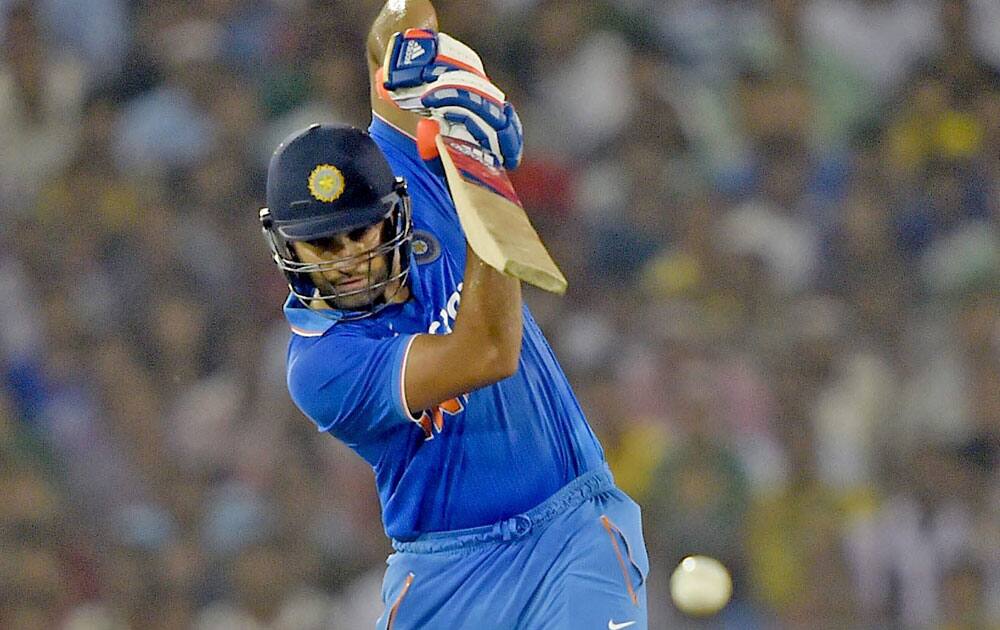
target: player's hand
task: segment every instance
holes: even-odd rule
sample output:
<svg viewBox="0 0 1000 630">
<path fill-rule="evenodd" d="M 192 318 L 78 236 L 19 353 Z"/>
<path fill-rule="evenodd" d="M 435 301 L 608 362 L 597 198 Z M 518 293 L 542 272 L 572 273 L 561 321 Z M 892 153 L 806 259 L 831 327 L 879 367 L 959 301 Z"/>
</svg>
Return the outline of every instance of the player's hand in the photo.
<svg viewBox="0 0 1000 630">
<path fill-rule="evenodd" d="M 490 152 L 508 169 L 517 168 L 523 153 L 523 128 L 516 112 L 503 93 L 485 76 L 480 58 L 471 48 L 446 34 L 422 29 L 411 29 L 403 33 L 395 34 L 388 48 L 382 77 L 385 96 L 401 108 L 440 121 L 440 134 L 474 142 Z"/>
<path fill-rule="evenodd" d="M 387 90 L 394 91 L 404 88 L 413 88 L 431 83 L 445 72 L 455 70 L 465 70 L 486 78 L 482 62 L 477 53 L 465 44 L 446 34 L 427 29 L 409 29 L 402 33 L 395 33 L 388 45 L 383 67 L 384 75 L 384 85 Z"/>
</svg>

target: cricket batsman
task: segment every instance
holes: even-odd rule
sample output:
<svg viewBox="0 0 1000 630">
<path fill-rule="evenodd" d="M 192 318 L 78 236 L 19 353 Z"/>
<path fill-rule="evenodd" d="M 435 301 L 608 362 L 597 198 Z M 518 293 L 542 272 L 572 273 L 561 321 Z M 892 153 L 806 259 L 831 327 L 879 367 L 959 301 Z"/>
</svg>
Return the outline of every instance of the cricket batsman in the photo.
<svg viewBox="0 0 1000 630">
<path fill-rule="evenodd" d="M 276 149 L 269 166 L 266 189 L 267 206 L 260 215 L 264 235 L 291 291 L 283 309 L 293 332 L 287 355 L 287 383 L 294 402 L 319 428 L 343 441 L 373 467 L 385 530 L 393 545 L 381 591 L 385 609 L 377 624 L 378 629 L 492 629 L 641 630 L 646 628 L 647 557 L 637 504 L 614 485 L 603 452 L 545 338 L 522 301 L 520 282 L 483 263 L 468 247 L 445 179 L 419 153 L 415 135 L 422 116 L 448 122 L 440 130 L 473 138 L 511 170 L 520 161 L 523 139 L 516 112 L 484 74 L 478 56 L 462 43 L 438 31 L 435 12 L 427 0 L 390 0 L 373 25 L 367 49 L 372 78 L 373 120 L 367 133 L 345 125 L 314 125 L 289 137 Z"/>
</svg>

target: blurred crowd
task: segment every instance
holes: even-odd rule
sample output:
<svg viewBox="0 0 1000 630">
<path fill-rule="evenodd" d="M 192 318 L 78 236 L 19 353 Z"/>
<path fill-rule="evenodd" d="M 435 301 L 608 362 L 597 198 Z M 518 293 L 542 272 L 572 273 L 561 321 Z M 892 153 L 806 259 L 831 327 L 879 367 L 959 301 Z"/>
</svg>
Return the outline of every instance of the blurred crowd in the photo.
<svg viewBox="0 0 1000 630">
<path fill-rule="evenodd" d="M 571 286 L 564 299 L 533 292 L 527 297 L 569 375 L 621 485 L 641 503 L 654 570 L 649 582 L 652 628 L 1000 628 L 1000 4 L 994 0 L 436 0 L 443 29 L 476 47 L 526 123 L 526 159 L 514 182 Z M 289 401 L 282 372 L 288 331 L 279 310 L 286 291 L 256 227 L 268 157 L 281 138 L 313 121 L 369 122 L 364 39 L 379 0 L 0 0 L 0 627 L 15 629 L 347 629 L 374 625 L 386 544 L 370 469 L 333 439 L 319 434 Z M 735 599 L 712 621 L 683 620 L 669 602 L 667 576 L 682 556 L 715 555 L 734 573 Z"/>
</svg>

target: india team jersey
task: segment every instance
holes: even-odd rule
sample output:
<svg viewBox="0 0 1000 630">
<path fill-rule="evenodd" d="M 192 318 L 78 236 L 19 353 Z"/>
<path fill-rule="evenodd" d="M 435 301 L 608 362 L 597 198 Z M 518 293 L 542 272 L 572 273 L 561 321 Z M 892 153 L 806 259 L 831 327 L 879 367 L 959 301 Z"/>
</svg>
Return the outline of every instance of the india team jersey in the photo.
<svg viewBox="0 0 1000 630">
<path fill-rule="evenodd" d="M 318 427 L 343 441 L 369 463 L 374 470 L 386 533 L 395 540 L 410 540 L 423 533 L 489 525 L 531 509 L 581 474 L 603 466 L 604 454 L 550 348 L 525 305 L 523 339 L 518 371 L 507 379 L 450 400 L 414 416 L 405 407 L 402 379 L 405 358 L 415 334 L 448 334 L 460 308 L 466 242 L 444 180 L 425 169 L 412 139 L 376 117 L 369 130 L 396 174 L 406 179 L 413 204 L 414 237 L 410 279 L 411 296 L 405 303 L 390 305 L 371 318 L 342 322 L 308 309 L 291 296 L 284 309 L 293 331 L 287 358 L 287 380 L 292 399 Z M 459 370 L 471 357 L 457 356 L 438 370 Z"/>
</svg>

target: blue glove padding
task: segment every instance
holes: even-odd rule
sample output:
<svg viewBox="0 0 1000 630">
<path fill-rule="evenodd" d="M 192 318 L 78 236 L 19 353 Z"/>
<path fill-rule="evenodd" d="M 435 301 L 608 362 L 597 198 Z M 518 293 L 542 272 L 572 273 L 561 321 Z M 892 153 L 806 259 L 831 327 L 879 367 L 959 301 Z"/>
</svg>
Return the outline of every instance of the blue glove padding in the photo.
<svg viewBox="0 0 1000 630">
<path fill-rule="evenodd" d="M 419 96 L 420 103 L 431 116 L 443 119 L 451 124 L 442 126 L 442 134 L 470 139 L 453 132 L 464 128 L 473 141 L 499 158 L 504 167 L 511 170 L 519 165 L 523 151 L 523 130 L 518 116 L 512 106 L 504 101 L 504 94 L 486 79 L 465 71 L 448 71 L 432 83 L 424 87 Z"/>
<path fill-rule="evenodd" d="M 505 168 L 514 169 L 519 165 L 523 151 L 523 128 L 513 106 L 506 102 L 504 93 L 483 76 L 463 70 L 452 70 L 443 73 L 430 83 L 387 91 L 388 95 L 400 108 L 449 123 L 442 126 L 442 134 L 474 142 L 495 155 Z"/>
<path fill-rule="evenodd" d="M 446 107 L 433 107 L 431 111 L 442 112 L 444 119 L 453 125 L 462 125 L 475 142 L 498 157 L 505 169 L 512 170 L 516 169 L 520 163 L 523 153 L 523 129 L 518 116 L 512 105 L 505 103 L 499 117 L 492 111 L 484 113 L 482 107 L 473 101 L 463 104 L 456 102 Z M 489 110 L 495 109 L 490 105 Z M 450 135 L 446 130 L 445 135 Z"/>
<path fill-rule="evenodd" d="M 523 152 L 523 129 L 514 108 L 506 101 L 505 94 L 487 78 L 480 58 L 471 48 L 446 34 L 426 29 L 410 29 L 402 33 L 396 33 L 388 45 L 382 75 L 385 93 L 399 108 L 441 121 L 441 134 L 477 143 L 497 157 L 497 161 L 509 170 L 519 166 Z"/>
<path fill-rule="evenodd" d="M 463 70 L 486 77 L 481 60 L 471 48 L 446 34 L 426 29 L 409 29 L 402 33 L 395 33 L 389 45 L 383 66 L 384 87 L 390 91 L 406 88 L 411 88 L 430 83 L 443 73 L 452 70 Z"/>
</svg>

